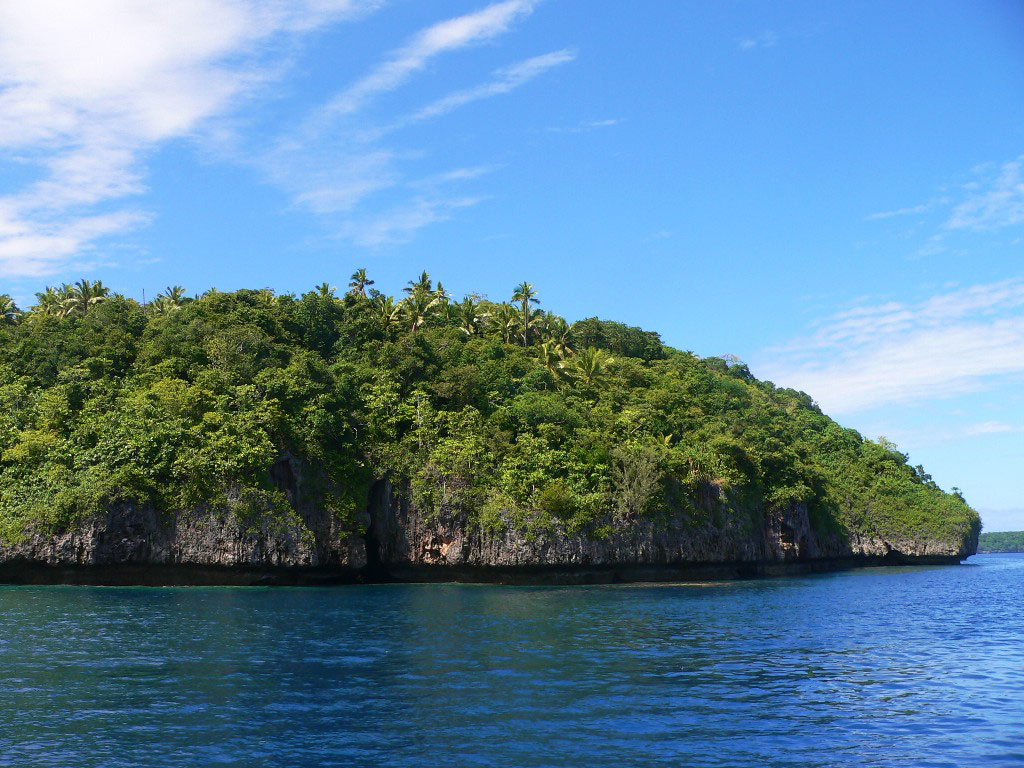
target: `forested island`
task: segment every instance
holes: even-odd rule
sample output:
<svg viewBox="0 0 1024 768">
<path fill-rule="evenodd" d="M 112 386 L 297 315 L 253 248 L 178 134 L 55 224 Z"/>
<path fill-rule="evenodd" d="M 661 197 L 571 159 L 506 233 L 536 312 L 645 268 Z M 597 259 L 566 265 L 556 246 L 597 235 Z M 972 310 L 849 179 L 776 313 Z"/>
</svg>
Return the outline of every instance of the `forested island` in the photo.
<svg viewBox="0 0 1024 768">
<path fill-rule="evenodd" d="M 1016 531 L 1014 532 L 985 532 L 980 535 L 977 551 L 981 553 L 1024 553 L 1024 531 Z"/>
<path fill-rule="evenodd" d="M 756 379 L 740 361 L 692 354 L 663 345 L 658 334 L 594 317 L 572 323 L 541 308 L 536 289 L 524 281 L 505 302 L 472 295 L 456 301 L 424 272 L 396 297 L 383 295 L 361 268 L 342 291 L 327 282 L 300 296 L 264 290 L 208 291 L 192 299 L 176 285 L 144 305 L 89 280 L 44 290 L 29 311 L 0 296 L 0 579 L 142 582 L 368 580 L 421 578 L 495 580 L 599 580 L 763 573 L 786 563 L 810 567 L 887 562 L 955 562 L 976 551 L 981 522 L 959 493 L 946 493 L 889 442 L 868 440 L 825 416 L 809 395 Z"/>
</svg>

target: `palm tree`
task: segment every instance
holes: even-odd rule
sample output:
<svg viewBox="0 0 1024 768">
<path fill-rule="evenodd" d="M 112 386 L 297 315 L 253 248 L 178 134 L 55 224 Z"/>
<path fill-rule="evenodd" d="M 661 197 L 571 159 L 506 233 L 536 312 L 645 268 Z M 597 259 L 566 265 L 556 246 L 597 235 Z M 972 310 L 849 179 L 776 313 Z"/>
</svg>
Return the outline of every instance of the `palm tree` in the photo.
<svg viewBox="0 0 1024 768">
<path fill-rule="evenodd" d="M 563 355 L 571 349 L 571 335 L 569 325 L 563 318 L 547 311 L 537 322 L 537 326 L 541 339 L 551 345 Z"/>
<path fill-rule="evenodd" d="M 186 297 L 184 288 L 178 284 L 174 286 L 168 286 L 163 293 L 158 293 L 156 298 L 155 303 L 162 303 L 171 308 L 175 309 L 183 305 L 192 301 L 192 299 Z"/>
<path fill-rule="evenodd" d="M 22 313 L 12 298 L 6 294 L 0 294 L 0 322 L 9 325 L 17 325 L 21 318 Z"/>
<path fill-rule="evenodd" d="M 411 296 L 419 294 L 428 294 L 432 293 L 432 282 L 427 272 L 423 271 L 417 280 L 412 280 L 408 281 L 407 287 L 403 288 L 403 291 Z"/>
<path fill-rule="evenodd" d="M 365 268 L 359 268 L 350 276 L 349 291 L 352 295 L 366 298 L 366 287 L 374 284 L 376 282 L 368 278 Z"/>
<path fill-rule="evenodd" d="M 393 298 L 389 296 L 379 295 L 372 300 L 374 309 L 381 323 L 382 327 L 385 332 L 400 318 L 403 312 L 403 302 L 396 303 Z"/>
<path fill-rule="evenodd" d="M 433 295 L 440 304 L 447 304 L 451 296 L 444 289 L 442 284 L 439 280 L 433 292 Z"/>
<path fill-rule="evenodd" d="M 557 384 L 565 379 L 567 375 L 564 364 L 564 352 L 556 347 L 551 342 L 542 342 L 539 348 L 540 352 L 540 359 L 542 364 L 549 372 Z"/>
<path fill-rule="evenodd" d="M 314 287 L 315 291 L 320 297 L 325 298 L 332 297 L 337 289 L 335 286 L 331 286 L 327 281 Z"/>
<path fill-rule="evenodd" d="M 588 387 L 592 386 L 607 369 L 610 364 L 614 362 L 614 358 L 606 351 L 592 347 L 587 347 L 576 354 L 563 364 L 563 368 L 569 368 L 576 378 Z"/>
<path fill-rule="evenodd" d="M 264 288 L 255 292 L 254 298 L 256 302 L 268 308 L 272 307 L 278 304 L 278 298 L 272 289 L 268 288 Z"/>
<path fill-rule="evenodd" d="M 33 309 L 34 313 L 59 317 L 66 316 L 65 308 L 67 300 L 72 297 L 72 288 L 68 283 L 58 288 L 47 286 L 44 292 L 36 292 L 37 304 Z"/>
<path fill-rule="evenodd" d="M 489 324 L 492 329 L 496 330 L 501 337 L 503 342 L 507 344 L 511 342 L 518 332 L 520 327 L 520 319 L 517 311 L 511 304 L 503 303 L 495 306 L 489 318 Z"/>
<path fill-rule="evenodd" d="M 512 302 L 520 302 L 521 312 L 521 330 L 524 347 L 529 344 L 529 336 L 534 326 L 534 321 L 538 314 L 531 308 L 531 304 L 539 304 L 536 291 L 532 285 L 524 281 L 516 287 L 512 297 Z"/>
<path fill-rule="evenodd" d="M 86 279 L 81 279 L 70 288 L 69 295 L 63 302 L 64 316 L 85 316 L 91 308 L 109 297 L 109 288 L 105 287 L 100 280 L 92 282 Z"/>
<path fill-rule="evenodd" d="M 453 318 L 463 332 L 470 336 L 479 334 L 483 325 L 487 318 L 487 313 L 483 311 L 478 302 L 468 296 L 460 303 L 451 305 L 455 317 Z"/>
<path fill-rule="evenodd" d="M 403 312 L 406 320 L 409 325 L 410 330 L 414 332 L 423 326 L 431 311 L 438 303 L 438 299 L 428 293 L 415 293 L 402 302 Z"/>
<path fill-rule="evenodd" d="M 181 307 L 168 297 L 158 293 L 158 296 L 150 303 L 149 308 L 155 315 L 165 315 L 177 310 Z"/>
</svg>

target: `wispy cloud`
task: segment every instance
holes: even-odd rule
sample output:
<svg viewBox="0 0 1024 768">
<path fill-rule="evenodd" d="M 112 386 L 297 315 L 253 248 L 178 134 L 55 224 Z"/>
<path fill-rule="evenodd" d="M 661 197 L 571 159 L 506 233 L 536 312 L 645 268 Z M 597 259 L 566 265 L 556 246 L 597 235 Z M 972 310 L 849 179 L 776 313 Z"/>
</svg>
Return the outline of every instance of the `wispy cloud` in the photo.
<svg viewBox="0 0 1024 768">
<path fill-rule="evenodd" d="M 411 115 L 409 121 L 418 121 L 440 116 L 472 102 L 507 93 L 555 67 L 574 60 L 576 53 L 564 49 L 531 58 L 509 67 L 497 70 L 491 81 L 475 87 L 454 92 L 431 103 Z"/>
<path fill-rule="evenodd" d="M 775 46 L 778 42 L 779 38 L 777 33 L 769 29 L 761 32 L 755 35 L 742 38 L 737 41 L 737 47 L 742 51 L 751 51 L 760 48 L 770 48 Z"/>
<path fill-rule="evenodd" d="M 394 151 L 383 147 L 366 147 L 328 140 L 319 142 L 303 143 L 284 142 L 255 161 L 270 181 L 279 186 L 290 195 L 294 204 L 319 215 L 345 214 L 350 212 L 369 196 L 390 189 L 400 183 L 401 178 L 396 166 L 396 155 Z"/>
<path fill-rule="evenodd" d="M 961 424 L 953 424 L 945 422 L 913 426 L 902 425 L 894 422 L 891 415 L 884 420 L 862 425 L 862 432 L 868 436 L 883 435 L 889 440 L 894 441 L 901 449 L 914 453 L 920 450 L 945 443 L 967 444 L 964 442 L 971 439 L 982 439 L 994 435 L 1016 434 L 1024 432 L 1024 427 L 1001 421 L 986 421 Z"/>
<path fill-rule="evenodd" d="M 1024 375 L 1024 280 L 1015 279 L 950 291 L 915 304 L 893 302 L 863 305 L 835 315 L 810 336 L 764 353 L 757 371 L 781 385 L 802 389 L 814 396 L 827 412 L 845 414 L 896 403 L 914 403 L 974 391 L 1007 379 Z"/>
<path fill-rule="evenodd" d="M 477 12 L 446 20 L 423 30 L 405 45 L 355 83 L 338 95 L 327 107 L 327 113 L 343 115 L 357 112 L 372 97 L 399 87 L 437 55 L 494 37 L 507 31 L 516 19 L 531 12 L 535 4 L 535 0 L 507 0 L 488 6 Z"/>
<path fill-rule="evenodd" d="M 967 198 L 954 207 L 946 224 L 949 229 L 991 230 L 1024 223 L 1024 154 L 1016 159 L 1001 166 L 995 175 L 984 178 L 971 185 Z"/>
<path fill-rule="evenodd" d="M 100 244 L 146 224 L 155 214 L 139 204 L 147 190 L 147 159 L 157 149 L 174 139 L 201 139 L 205 147 L 216 147 L 217 159 L 258 165 L 268 180 L 286 190 L 294 204 L 330 221 L 334 232 L 357 243 L 372 244 L 404 240 L 419 227 L 442 220 L 484 198 L 480 194 L 452 189 L 492 170 L 489 166 L 455 168 L 423 179 L 405 169 L 429 152 L 396 149 L 382 141 L 390 132 L 446 114 L 475 101 L 506 94 L 575 56 L 568 49 L 541 54 L 495 71 L 477 87 L 455 91 L 412 112 L 374 123 L 363 112 L 381 95 L 406 85 L 438 56 L 496 39 L 530 14 L 539 0 L 502 0 L 423 28 L 325 103 L 310 112 L 295 131 L 271 141 L 238 135 L 236 145 L 226 139 L 244 116 L 240 108 L 289 71 L 289 57 L 305 34 L 333 22 L 361 17 L 383 5 L 383 0 L 265 0 L 253 4 L 228 0 L 182 0 L 172 3 L 127 3 L 120 0 L 35 0 L 31 3 L 0 3 L 0 156 L 34 172 L 29 181 L 0 197 L 0 277 L 13 278 L 51 274 L 94 257 Z"/>
<path fill-rule="evenodd" d="M 249 5 L 226 0 L 182 0 L 172 3 L 129 3 L 106 0 L 82 3 L 71 0 L 34 0 L 30 3 L 0 3 L 0 150 L 32 164 L 39 171 L 37 181 L 0 198 L 0 275 L 8 277 L 50 274 L 93 247 L 101 239 L 139 225 L 148 215 L 124 206 L 124 200 L 145 191 L 145 155 L 161 144 L 194 133 L 205 121 L 228 110 L 241 97 L 272 77 L 274 68 L 264 55 L 261 44 L 369 10 L 378 3 L 349 0 L 275 1 Z"/>
<path fill-rule="evenodd" d="M 995 434 L 1015 433 L 1024 432 L 1024 427 L 999 421 L 985 421 L 970 425 L 965 430 L 966 436 L 977 436 Z"/>
<path fill-rule="evenodd" d="M 933 203 L 928 203 L 891 210 L 883 211 L 870 214 L 865 219 L 869 221 L 874 220 L 880 220 L 898 217 L 920 214 L 926 212 L 932 207 Z"/>
<path fill-rule="evenodd" d="M 474 87 L 453 91 L 415 110 L 388 119 L 372 113 L 371 106 L 379 96 L 409 84 L 435 58 L 509 33 L 516 21 L 528 15 L 536 4 L 535 0 L 506 0 L 458 17 L 436 23 L 414 34 L 407 42 L 319 108 L 313 110 L 293 134 L 281 138 L 271 150 L 261 153 L 255 161 L 271 181 L 288 191 L 295 205 L 325 217 L 325 224 L 337 236 L 364 247 L 407 241 L 420 228 L 451 218 L 458 211 L 481 202 L 486 196 L 453 188 L 495 170 L 491 164 L 452 168 L 421 178 L 406 169 L 429 156 L 428 150 L 397 150 L 392 135 L 417 124 L 441 117 L 474 102 L 507 94 L 556 67 L 575 59 L 574 51 L 563 49 L 531 57 L 491 72 L 490 79 Z"/>
<path fill-rule="evenodd" d="M 621 124 L 624 120 L 617 118 L 604 118 L 606 119 L 585 120 L 573 125 L 567 127 L 563 126 L 551 126 L 547 128 L 548 132 L 575 134 L 584 133 L 599 129 L 611 127 Z"/>
<path fill-rule="evenodd" d="M 419 197 L 408 200 L 386 211 L 348 219 L 342 224 L 339 235 L 359 245 L 369 247 L 410 241 L 415 232 L 428 225 L 447 220 L 459 209 L 475 205 L 481 201 L 481 197 Z"/>
<path fill-rule="evenodd" d="M 864 218 L 868 221 L 876 221 L 928 214 L 931 230 L 926 239 L 916 250 L 915 256 L 926 257 L 941 253 L 952 247 L 957 235 L 989 233 L 1024 224 L 1024 154 L 1014 160 L 1000 164 L 983 164 L 972 169 L 968 181 L 955 185 L 947 185 L 928 202 L 872 213 Z"/>
</svg>

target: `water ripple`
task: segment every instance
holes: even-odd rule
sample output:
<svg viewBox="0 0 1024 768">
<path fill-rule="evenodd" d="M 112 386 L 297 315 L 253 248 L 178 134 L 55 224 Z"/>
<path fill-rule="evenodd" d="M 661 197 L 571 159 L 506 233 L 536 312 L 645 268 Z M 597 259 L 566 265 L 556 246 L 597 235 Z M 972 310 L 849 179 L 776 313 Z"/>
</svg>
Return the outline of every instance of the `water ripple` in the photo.
<svg viewBox="0 0 1024 768">
<path fill-rule="evenodd" d="M 0 766 L 292 766 L 748 766 L 1024 766 L 1024 556 L 990 555 L 962 567 L 863 570 L 807 577 L 710 585 L 541 588 L 420 585 L 319 589 L 185 589 L 0 587 Z"/>
</svg>

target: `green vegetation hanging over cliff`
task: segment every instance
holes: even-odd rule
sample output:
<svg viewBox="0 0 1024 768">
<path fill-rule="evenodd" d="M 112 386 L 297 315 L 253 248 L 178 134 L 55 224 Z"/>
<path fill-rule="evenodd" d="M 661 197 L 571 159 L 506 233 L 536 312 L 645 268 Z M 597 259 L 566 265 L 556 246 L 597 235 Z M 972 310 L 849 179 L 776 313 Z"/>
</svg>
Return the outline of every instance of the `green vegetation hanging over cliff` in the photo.
<svg viewBox="0 0 1024 768">
<path fill-rule="evenodd" d="M 211 291 L 192 301 L 180 287 L 169 288 L 145 307 L 88 281 L 39 293 L 37 307 L 25 313 L 4 297 L 0 334 L 0 533 L 10 541 L 31 526 L 59 529 L 120 504 L 148 505 L 165 512 L 199 507 L 231 509 L 244 519 L 292 515 L 297 497 L 331 511 L 356 529 L 373 480 L 388 476 L 426 513 L 459 510 L 475 525 L 540 532 L 563 530 L 602 538 L 626 523 L 681 514 L 714 519 L 721 503 L 749 511 L 752 519 L 768 510 L 806 504 L 814 528 L 830 535 L 961 541 L 977 535 L 979 519 L 958 494 L 946 494 L 890 444 L 866 440 L 823 415 L 808 395 L 754 379 L 746 366 L 664 347 L 656 334 L 594 317 L 573 324 L 540 309 L 535 287 L 522 282 L 504 304 L 472 296 L 456 302 L 425 273 L 409 283 L 400 299 L 382 295 L 360 269 L 343 296 L 326 283 L 300 297 L 263 290 Z M 297 481 L 291 467 L 305 468 Z"/>
</svg>

